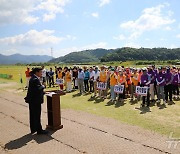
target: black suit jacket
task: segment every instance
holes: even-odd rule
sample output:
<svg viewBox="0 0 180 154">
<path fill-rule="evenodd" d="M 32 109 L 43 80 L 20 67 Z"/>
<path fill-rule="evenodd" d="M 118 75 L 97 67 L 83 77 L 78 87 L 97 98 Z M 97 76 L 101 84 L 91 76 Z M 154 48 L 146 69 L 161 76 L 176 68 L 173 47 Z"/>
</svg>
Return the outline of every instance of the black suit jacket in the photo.
<svg viewBox="0 0 180 154">
<path fill-rule="evenodd" d="M 27 95 L 25 98 L 25 102 L 28 103 L 38 103 L 42 104 L 43 102 L 44 93 L 43 89 L 44 91 L 44 86 L 42 86 L 39 79 L 34 75 L 33 74 L 29 82 L 29 86 L 28 90 Z"/>
</svg>

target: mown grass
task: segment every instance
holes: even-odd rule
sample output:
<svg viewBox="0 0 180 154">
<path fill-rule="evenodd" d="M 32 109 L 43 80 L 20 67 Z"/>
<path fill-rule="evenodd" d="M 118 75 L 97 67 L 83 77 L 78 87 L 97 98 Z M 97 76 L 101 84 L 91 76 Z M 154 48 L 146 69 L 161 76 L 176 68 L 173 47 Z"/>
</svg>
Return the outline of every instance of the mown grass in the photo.
<svg viewBox="0 0 180 154">
<path fill-rule="evenodd" d="M 139 126 L 148 130 L 154 131 L 167 136 L 172 132 L 174 137 L 180 137 L 180 101 L 175 101 L 175 104 L 171 105 L 167 105 L 167 108 L 162 109 L 159 107 L 155 105 L 155 106 L 150 107 L 150 111 L 146 110 L 143 110 L 139 109 L 140 105 L 140 102 L 131 102 L 127 99 L 124 104 L 113 104 L 109 102 L 109 98 L 104 101 L 100 99 L 96 98 L 91 98 L 91 94 L 88 94 L 84 96 L 79 96 L 77 91 L 71 93 L 67 93 L 66 95 L 61 97 L 61 105 L 63 109 L 70 109 L 87 112 L 93 114 L 95 114 L 99 116 L 112 118 L 124 123 L 126 123 L 132 125 Z M 23 80 L 23 85 L 25 85 L 25 75 L 24 73 L 26 69 L 26 66 L 0 66 L 0 73 L 12 74 L 13 78 L 9 80 L 5 79 L 0 79 L 0 84 L 3 84 L 11 82 L 15 82 L 19 83 L 17 86 L 13 87 L 9 87 L 7 88 L 17 89 L 23 86 L 20 84 L 20 75 L 18 74 L 22 74 Z M 21 93 L 18 94 L 22 95 L 25 95 L 25 92 Z"/>
<path fill-rule="evenodd" d="M 139 108 L 141 102 L 132 102 L 131 103 L 129 99 L 126 100 L 124 104 L 117 103 L 115 104 L 109 102 L 109 99 L 105 100 L 104 101 L 98 98 L 91 98 L 91 94 L 90 94 L 83 96 L 79 96 L 77 91 L 75 92 L 66 94 L 66 95 L 61 98 L 61 102 L 62 108 L 67 109 L 79 110 L 82 111 L 95 114 L 100 116 L 109 117 L 131 125 L 139 126 L 149 130 L 150 130 L 169 136 L 170 132 L 174 132 L 173 136 L 180 137 L 180 101 L 176 101 L 174 105 L 167 105 L 167 108 L 161 109 L 161 107 L 154 106 L 150 107 L 150 112 L 147 108 L 143 110 Z"/>
</svg>

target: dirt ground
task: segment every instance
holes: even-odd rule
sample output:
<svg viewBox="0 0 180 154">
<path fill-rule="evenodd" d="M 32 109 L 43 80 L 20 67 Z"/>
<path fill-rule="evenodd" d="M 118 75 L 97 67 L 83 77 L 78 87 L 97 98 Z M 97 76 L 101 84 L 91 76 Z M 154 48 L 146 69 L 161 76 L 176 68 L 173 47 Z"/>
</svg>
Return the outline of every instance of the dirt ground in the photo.
<svg viewBox="0 0 180 154">
<path fill-rule="evenodd" d="M 64 109 L 62 111 L 62 123 L 64 127 L 63 129 L 56 131 L 52 131 L 47 135 L 31 135 L 29 129 L 29 121 L 28 104 L 25 103 L 23 97 L 15 92 L 10 92 L 3 89 L 3 88 L 9 86 L 1 84 L 0 89 L 0 153 L 15 153 L 19 154 L 24 153 L 38 154 L 45 153 L 50 153 L 54 154 L 58 153 L 67 154 L 86 153 L 95 154 L 164 154 L 180 154 L 180 141 L 178 140 L 170 139 L 166 137 L 150 131 L 145 130 L 139 127 L 121 123 L 113 119 L 101 117 L 84 112 Z M 45 129 L 47 122 L 46 104 L 44 102 L 42 112 L 42 124 Z M 173 144 L 170 146 L 171 142 Z"/>
</svg>

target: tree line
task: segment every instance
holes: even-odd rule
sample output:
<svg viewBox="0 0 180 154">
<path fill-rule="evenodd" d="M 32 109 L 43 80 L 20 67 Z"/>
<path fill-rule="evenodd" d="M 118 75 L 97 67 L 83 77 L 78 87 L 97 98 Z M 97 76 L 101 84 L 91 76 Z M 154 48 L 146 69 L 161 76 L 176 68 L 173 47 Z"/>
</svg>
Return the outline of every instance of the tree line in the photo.
<svg viewBox="0 0 180 154">
<path fill-rule="evenodd" d="M 119 48 L 114 50 L 114 51 L 107 54 L 100 58 L 101 63 L 102 62 L 119 61 L 125 61 L 142 60 L 148 61 L 152 60 L 155 61 L 162 60 L 160 61 L 176 60 L 180 60 L 180 48 L 171 49 L 165 48 L 141 48 L 137 49 L 135 48 L 126 47 L 122 48 Z"/>
</svg>

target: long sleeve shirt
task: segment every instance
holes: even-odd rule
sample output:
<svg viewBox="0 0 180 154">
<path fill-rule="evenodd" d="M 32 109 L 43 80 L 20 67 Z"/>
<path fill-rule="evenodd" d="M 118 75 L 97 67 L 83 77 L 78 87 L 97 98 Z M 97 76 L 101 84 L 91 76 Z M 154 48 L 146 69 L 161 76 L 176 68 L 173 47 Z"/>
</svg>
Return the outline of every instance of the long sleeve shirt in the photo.
<svg viewBox="0 0 180 154">
<path fill-rule="evenodd" d="M 84 81 L 85 75 L 83 71 L 80 72 L 79 70 L 78 75 L 78 79 L 83 79 Z"/>
</svg>

